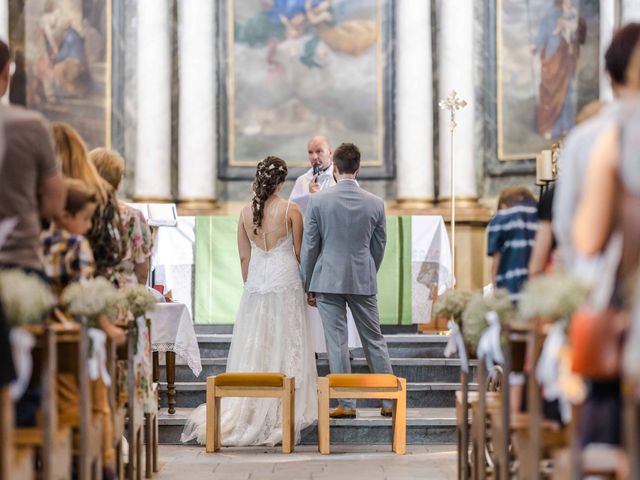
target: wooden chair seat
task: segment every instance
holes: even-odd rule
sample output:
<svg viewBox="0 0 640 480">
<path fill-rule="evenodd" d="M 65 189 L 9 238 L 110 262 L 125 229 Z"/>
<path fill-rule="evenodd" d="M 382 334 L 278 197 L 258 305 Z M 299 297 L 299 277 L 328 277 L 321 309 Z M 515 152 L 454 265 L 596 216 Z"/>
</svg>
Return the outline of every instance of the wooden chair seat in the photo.
<svg viewBox="0 0 640 480">
<path fill-rule="evenodd" d="M 280 373 L 223 373 L 216 376 L 216 386 L 221 387 L 283 387 L 285 375 Z"/>
<path fill-rule="evenodd" d="M 329 374 L 327 377 L 330 388 L 363 388 L 367 389 L 376 388 L 385 388 L 398 389 L 398 380 L 396 376 L 389 374 Z"/>
<path fill-rule="evenodd" d="M 331 374 L 325 377 L 318 378 L 318 428 L 319 450 L 321 454 L 330 454 L 330 434 L 329 407 L 330 399 L 361 398 L 386 399 L 393 400 L 392 423 L 392 451 L 399 454 L 404 454 L 406 450 L 406 379 L 387 374 Z"/>
<path fill-rule="evenodd" d="M 218 451 L 222 445 L 220 418 L 221 404 L 220 399 L 226 397 L 240 397 L 279 398 L 282 403 L 282 453 L 290 453 L 294 451 L 295 431 L 295 379 L 280 373 L 226 373 L 207 378 L 206 391 L 206 452 L 211 453 Z"/>
</svg>

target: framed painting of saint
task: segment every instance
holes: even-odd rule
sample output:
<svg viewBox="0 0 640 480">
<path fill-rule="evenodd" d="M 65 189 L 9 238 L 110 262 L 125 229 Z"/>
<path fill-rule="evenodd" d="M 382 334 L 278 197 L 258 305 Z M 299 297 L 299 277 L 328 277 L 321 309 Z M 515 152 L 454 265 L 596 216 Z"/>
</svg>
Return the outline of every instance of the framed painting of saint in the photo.
<svg viewBox="0 0 640 480">
<path fill-rule="evenodd" d="M 502 161 L 532 159 L 539 152 L 564 136 L 575 124 L 576 115 L 586 104 L 598 98 L 599 92 L 599 0 L 496 0 L 497 111 L 498 159 Z"/>
<path fill-rule="evenodd" d="M 220 104 L 218 126 L 221 136 L 219 159 L 219 176 L 228 179 L 254 177 L 256 163 L 267 155 L 275 155 L 284 159 L 295 173 L 307 168 L 306 147 L 308 139 L 317 134 L 326 135 L 334 147 L 343 142 L 352 142 L 360 147 L 362 154 L 363 176 L 370 178 L 391 178 L 394 172 L 392 161 L 393 124 L 392 73 L 393 2 L 389 0 L 226 0 L 218 4 L 219 30 L 222 62 L 219 71 Z"/>
<path fill-rule="evenodd" d="M 16 69 L 11 85 L 14 103 L 23 103 L 29 108 L 40 111 L 51 121 L 65 122 L 76 128 L 89 147 L 110 146 L 111 100 L 111 0 L 18 0 L 11 3 L 10 19 L 11 43 L 16 62 Z"/>
</svg>

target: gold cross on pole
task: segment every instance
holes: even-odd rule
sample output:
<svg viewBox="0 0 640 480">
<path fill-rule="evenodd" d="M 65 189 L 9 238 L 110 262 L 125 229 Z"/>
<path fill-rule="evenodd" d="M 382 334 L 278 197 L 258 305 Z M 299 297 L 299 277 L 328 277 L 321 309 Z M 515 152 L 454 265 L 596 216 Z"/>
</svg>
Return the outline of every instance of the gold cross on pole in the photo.
<svg viewBox="0 0 640 480">
<path fill-rule="evenodd" d="M 450 111 L 450 121 L 449 125 L 450 133 L 450 178 L 451 212 L 451 231 L 452 283 L 454 288 L 456 283 L 455 278 L 455 180 L 454 141 L 455 130 L 457 126 L 455 119 L 456 111 L 466 107 L 467 102 L 459 97 L 454 89 L 450 94 L 444 99 L 439 102 L 439 108 Z"/>
</svg>

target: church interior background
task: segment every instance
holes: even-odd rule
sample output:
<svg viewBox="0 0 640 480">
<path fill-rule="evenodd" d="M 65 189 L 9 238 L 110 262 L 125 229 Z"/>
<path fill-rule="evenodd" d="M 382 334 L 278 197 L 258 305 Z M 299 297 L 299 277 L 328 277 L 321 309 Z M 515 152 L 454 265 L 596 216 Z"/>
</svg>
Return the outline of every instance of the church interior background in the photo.
<svg viewBox="0 0 640 480">
<path fill-rule="evenodd" d="M 594 99 L 612 97 L 600 60 L 616 25 L 638 18 L 640 7 L 635 0 L 573 0 L 579 11 L 580 38 L 570 56 L 575 65 L 565 99 L 547 99 L 540 97 L 542 76 L 538 49 L 549 33 L 545 20 L 553 0 L 442 0 L 398 1 L 386 0 L 312 1 L 311 15 L 301 15 L 305 3 L 252 0 L 1 0 L 0 35 L 9 37 L 17 60 L 11 98 L 43 112 L 51 120 L 64 120 L 78 129 L 91 148 L 105 144 L 121 152 L 127 163 L 122 194 L 137 202 L 176 202 L 180 215 L 235 215 L 250 198 L 255 164 L 270 153 L 281 156 L 291 166 L 285 194 L 306 167 L 306 140 L 316 134 L 327 135 L 334 147 L 345 140 L 359 144 L 363 151 L 362 186 L 385 199 L 390 215 L 440 215 L 450 220 L 451 168 L 450 114 L 438 105 L 454 89 L 467 106 L 457 111 L 454 150 L 457 175 L 454 184 L 457 208 L 456 275 L 459 286 L 477 288 L 488 282 L 484 228 L 496 206 L 496 196 L 505 186 L 526 186 L 537 193 L 535 155 L 560 139 L 572 125 L 580 108 Z M 51 54 L 56 28 L 69 24 L 77 31 L 77 42 L 65 45 L 68 55 L 80 47 L 85 59 L 82 71 L 48 70 L 42 58 Z M 553 100 L 563 109 L 558 118 L 543 120 L 538 112 Z M 66 79 L 66 86 L 51 88 L 47 75 Z"/>
</svg>

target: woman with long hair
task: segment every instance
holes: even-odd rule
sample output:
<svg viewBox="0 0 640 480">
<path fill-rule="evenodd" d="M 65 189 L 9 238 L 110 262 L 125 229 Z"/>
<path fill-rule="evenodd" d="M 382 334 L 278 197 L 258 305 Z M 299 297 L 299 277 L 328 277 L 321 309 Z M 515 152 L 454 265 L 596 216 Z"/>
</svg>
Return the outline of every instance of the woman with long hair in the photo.
<svg viewBox="0 0 640 480">
<path fill-rule="evenodd" d="M 316 385 L 317 376 L 312 338 L 306 316 L 305 295 L 299 271 L 299 260 L 303 228 L 302 215 L 297 205 L 279 197 L 288 171 L 285 161 L 271 155 L 259 163 L 253 185 L 254 196 L 251 203 L 242 209 L 238 225 L 238 244 L 244 288 L 237 315 L 227 365 L 227 372 L 278 372 L 296 378 L 295 420 L 296 442 L 300 440 L 300 432 L 317 418 Z M 256 445 L 274 445 L 282 440 L 281 420 L 282 416 L 280 402 L 276 399 L 235 398 L 222 400 L 222 444 L 233 446 Z M 182 437 L 183 443 L 195 438 L 200 443 L 205 443 L 206 405 L 201 405 L 196 410 L 185 427 Z"/>
<path fill-rule="evenodd" d="M 63 175 L 84 181 L 88 186 L 96 192 L 98 206 L 92 219 L 92 227 L 87 236 L 94 254 L 96 265 L 96 275 L 109 278 L 113 269 L 121 262 L 126 250 L 125 237 L 122 230 L 122 225 L 118 203 L 114 190 L 98 173 L 94 165 L 89 161 L 87 149 L 84 142 L 76 130 L 67 124 L 57 122 L 52 124 L 52 129 L 56 152 L 60 161 Z"/>
</svg>

